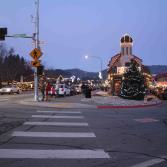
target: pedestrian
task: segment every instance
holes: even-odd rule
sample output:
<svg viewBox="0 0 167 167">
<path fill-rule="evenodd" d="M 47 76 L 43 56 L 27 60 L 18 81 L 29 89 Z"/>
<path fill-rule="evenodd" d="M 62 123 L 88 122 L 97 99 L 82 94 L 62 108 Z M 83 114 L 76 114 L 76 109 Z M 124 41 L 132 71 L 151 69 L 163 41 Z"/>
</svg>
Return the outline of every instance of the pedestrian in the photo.
<svg viewBox="0 0 167 167">
<path fill-rule="evenodd" d="M 46 101 L 48 101 L 48 97 L 49 93 L 51 90 L 51 86 L 49 82 L 46 84 Z"/>
<path fill-rule="evenodd" d="M 81 87 L 81 90 L 84 95 L 85 93 L 85 91 L 86 85 L 83 83 Z"/>
<path fill-rule="evenodd" d="M 91 93 L 92 89 L 90 85 L 86 85 L 85 88 L 85 98 L 91 98 Z"/>
<path fill-rule="evenodd" d="M 42 100 L 43 102 L 45 99 L 45 82 L 42 82 L 41 84 L 41 88 Z"/>
</svg>

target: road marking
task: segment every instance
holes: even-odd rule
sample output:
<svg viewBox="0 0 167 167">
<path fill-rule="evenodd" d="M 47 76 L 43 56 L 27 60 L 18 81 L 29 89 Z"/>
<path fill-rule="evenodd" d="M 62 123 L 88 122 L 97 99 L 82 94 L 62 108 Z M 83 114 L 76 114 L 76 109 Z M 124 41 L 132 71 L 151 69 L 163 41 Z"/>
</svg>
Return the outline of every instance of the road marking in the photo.
<svg viewBox="0 0 167 167">
<path fill-rule="evenodd" d="M 65 118 L 69 119 L 67 118 L 72 119 L 82 119 L 85 117 L 81 116 L 62 116 L 48 115 L 32 115 L 33 118 Z"/>
<path fill-rule="evenodd" d="M 155 158 L 157 159 L 153 159 L 143 162 L 142 163 L 131 166 L 132 167 L 148 167 L 152 166 L 156 164 L 158 164 L 165 161 L 166 160 L 159 158 Z"/>
<path fill-rule="evenodd" d="M 56 126 L 88 126 L 88 123 L 82 123 L 78 122 L 80 123 L 76 122 L 25 122 L 24 125 L 41 125 Z"/>
<path fill-rule="evenodd" d="M 6 98 L 4 99 L 0 99 L 0 102 L 8 101 L 10 99 Z"/>
<path fill-rule="evenodd" d="M 57 113 L 60 114 L 58 113 L 63 114 L 81 114 L 81 112 L 71 111 L 44 111 L 40 110 L 42 111 L 38 111 L 36 112 L 43 113 Z"/>
<path fill-rule="evenodd" d="M 53 138 L 51 137 L 60 138 L 89 138 L 96 137 L 94 133 L 90 132 L 86 133 L 88 132 L 30 132 L 18 131 L 14 131 L 12 134 L 12 136 L 23 137 L 42 137 Z"/>
<path fill-rule="evenodd" d="M 76 158 L 80 159 L 83 158 L 81 159 L 87 158 L 85 159 L 98 158 L 109 159 L 110 157 L 108 153 L 104 152 L 104 150 L 85 150 L 81 149 L 77 150 L 42 150 L 24 149 L 0 149 L 0 158 L 22 158 L 39 159 L 57 159 L 55 158 L 62 159 L 72 159 Z"/>
<path fill-rule="evenodd" d="M 136 121 L 141 123 L 145 123 L 158 122 L 159 120 L 151 118 L 143 118 L 139 119 L 133 119 Z"/>
</svg>

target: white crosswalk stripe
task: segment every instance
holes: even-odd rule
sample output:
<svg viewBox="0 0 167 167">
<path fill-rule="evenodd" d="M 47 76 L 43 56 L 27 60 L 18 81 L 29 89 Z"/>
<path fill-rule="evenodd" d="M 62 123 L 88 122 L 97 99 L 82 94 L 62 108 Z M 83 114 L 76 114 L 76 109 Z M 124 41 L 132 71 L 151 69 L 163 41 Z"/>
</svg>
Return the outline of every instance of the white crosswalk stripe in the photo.
<svg viewBox="0 0 167 167">
<path fill-rule="evenodd" d="M 12 136 L 23 137 L 44 137 L 51 138 L 49 137 L 60 138 L 85 138 L 96 137 L 94 133 L 88 132 L 89 133 L 83 132 L 79 133 L 81 132 L 28 132 L 20 131 L 16 131 L 12 133 Z"/>
<path fill-rule="evenodd" d="M 103 158 L 107 159 L 111 157 L 110 156 L 102 150 L 66 150 L 40 150 L 16 149 L 0 149 L 0 158 L 23 158 L 40 159 L 54 159 L 58 158 L 59 159 L 72 159 L 76 158 L 74 159 L 79 158 L 79 159 L 84 158 L 88 159 L 93 158 Z"/>
<path fill-rule="evenodd" d="M 24 125 L 41 125 L 46 126 L 44 125 L 49 126 L 88 126 L 88 123 L 73 122 L 25 122 Z"/>
<path fill-rule="evenodd" d="M 81 116 L 68 116 L 70 115 L 66 116 L 58 116 L 52 115 L 54 116 L 50 115 L 32 115 L 33 118 L 52 118 L 50 119 L 54 118 L 52 119 L 56 118 L 60 118 L 71 119 L 82 119 L 85 117 Z"/>
<path fill-rule="evenodd" d="M 37 111 L 37 113 L 44 113 L 44 115 L 39 114 L 40 115 L 32 115 L 32 118 L 47 118 L 52 119 L 51 123 L 47 120 L 48 121 L 32 121 L 26 122 L 22 125 L 34 125 L 36 129 L 40 129 L 37 131 L 15 131 L 10 135 L 18 139 L 22 138 L 27 139 L 31 142 L 31 138 L 38 138 L 39 142 L 44 138 L 60 138 L 68 140 L 68 139 L 73 138 L 78 139 L 78 140 L 82 138 L 82 140 L 90 139 L 92 140 L 96 138 L 96 135 L 92 132 L 78 132 L 74 132 L 76 127 L 85 128 L 89 126 L 88 123 L 84 122 L 71 122 L 70 118 L 71 119 L 77 119 L 81 120 L 82 118 L 84 121 L 84 116 L 73 115 L 76 114 L 82 114 L 81 112 L 75 111 Z M 0 149 L 0 159 L 12 158 L 23 159 L 21 158 L 28 159 L 81 159 L 91 159 L 95 158 L 100 159 L 106 159 L 111 158 L 110 155 L 103 150 L 101 149 L 68 149 L 29 149 L 25 148 L 19 149 L 18 148 L 12 149 L 14 148 L 10 149 L 8 148 L 6 149 L 2 148 L 4 149 Z M 60 128 L 64 131 L 67 127 L 68 128 L 68 132 L 55 132 L 56 129 L 55 129 L 53 133 L 54 126 L 56 128 L 56 127 Z M 60 120 L 63 119 L 67 119 L 67 121 L 54 121 L 54 123 L 52 117 Z M 39 126 L 45 126 L 45 130 L 47 129 L 48 131 L 43 132 Z M 69 133 L 69 128 L 73 128 L 71 133 L 70 131 Z M 60 114 L 58 115 L 48 115 L 51 113 L 54 114 Z M 52 126 L 52 129 L 48 129 L 51 128 L 51 127 L 48 126 Z M 50 130 L 52 130 L 53 131 L 51 133 Z M 71 142 L 71 140 L 68 141 Z"/>
<path fill-rule="evenodd" d="M 46 111 L 42 110 L 44 111 L 36 111 L 39 113 L 49 113 L 62 114 L 81 114 L 81 112 L 77 111 Z"/>
</svg>

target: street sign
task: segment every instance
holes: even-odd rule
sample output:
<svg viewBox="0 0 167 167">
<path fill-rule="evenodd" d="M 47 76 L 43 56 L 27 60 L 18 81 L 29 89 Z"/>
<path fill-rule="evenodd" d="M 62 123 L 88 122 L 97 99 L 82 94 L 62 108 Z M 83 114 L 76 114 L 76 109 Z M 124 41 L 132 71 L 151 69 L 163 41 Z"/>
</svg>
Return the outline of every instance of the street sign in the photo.
<svg viewBox="0 0 167 167">
<path fill-rule="evenodd" d="M 42 56 L 42 52 L 37 48 L 36 48 L 30 52 L 30 56 L 35 60 L 37 60 Z"/>
<path fill-rule="evenodd" d="M 18 38 L 22 37 L 21 38 L 27 37 L 26 36 L 26 34 L 14 34 L 13 37 Z"/>
<path fill-rule="evenodd" d="M 45 41 L 38 41 L 38 44 L 42 45 L 40 44 L 45 44 Z M 35 45 L 36 43 L 36 41 L 32 41 L 32 44 Z"/>
<path fill-rule="evenodd" d="M 38 67 L 41 66 L 40 62 L 42 61 L 40 60 L 34 60 L 36 61 L 31 61 L 31 65 L 34 67 Z"/>
</svg>

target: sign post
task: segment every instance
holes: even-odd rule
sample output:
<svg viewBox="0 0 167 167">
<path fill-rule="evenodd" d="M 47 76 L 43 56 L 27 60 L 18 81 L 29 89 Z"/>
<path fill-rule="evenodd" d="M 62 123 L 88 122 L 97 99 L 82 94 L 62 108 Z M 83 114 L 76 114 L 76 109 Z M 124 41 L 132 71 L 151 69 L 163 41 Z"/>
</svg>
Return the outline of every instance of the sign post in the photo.
<svg viewBox="0 0 167 167">
<path fill-rule="evenodd" d="M 36 7 L 36 15 L 35 19 L 36 17 L 35 24 L 35 31 L 33 39 L 34 39 L 35 43 L 35 49 L 30 53 L 31 57 L 33 57 L 35 62 L 34 62 L 31 64 L 35 67 L 34 76 L 34 101 L 38 101 L 38 81 L 37 68 L 40 63 L 38 61 L 39 57 L 43 54 L 40 52 L 39 39 L 39 0 L 37 0 L 35 1 Z"/>
<path fill-rule="evenodd" d="M 42 52 L 39 50 L 41 49 L 35 48 L 30 52 L 30 56 L 35 60 L 31 61 L 31 65 L 35 68 L 34 77 L 34 100 L 37 101 L 38 101 L 38 78 L 37 69 L 40 65 L 41 67 L 41 60 L 38 59 L 42 56 Z"/>
</svg>

